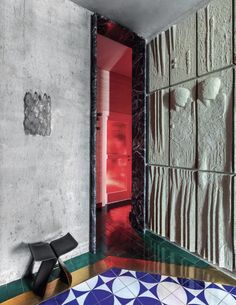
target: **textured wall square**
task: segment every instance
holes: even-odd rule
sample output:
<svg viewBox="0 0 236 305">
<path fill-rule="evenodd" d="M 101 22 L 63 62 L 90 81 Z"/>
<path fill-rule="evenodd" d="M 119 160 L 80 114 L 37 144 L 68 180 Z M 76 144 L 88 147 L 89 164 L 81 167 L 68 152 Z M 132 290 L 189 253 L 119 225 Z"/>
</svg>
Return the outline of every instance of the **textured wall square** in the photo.
<svg viewBox="0 0 236 305">
<path fill-rule="evenodd" d="M 197 103 L 198 111 L 198 169 L 221 172 L 232 172 L 232 165 L 233 161 L 232 157 L 233 143 L 233 76 L 234 69 L 229 69 L 213 74 L 209 75 L 206 77 L 198 80 L 198 99 Z"/>
<path fill-rule="evenodd" d="M 155 39 L 154 39 L 150 42 L 148 46 L 149 62 L 149 92 L 152 92 L 158 89 L 169 86 L 169 33 L 168 31 L 160 33 Z"/>
<path fill-rule="evenodd" d="M 231 193 L 232 195 L 232 176 L 209 173 L 198 173 L 198 211 L 197 215 L 198 219 L 198 232 L 197 253 L 215 264 L 233 271 L 233 239 L 232 206 L 233 208 Z"/>
<path fill-rule="evenodd" d="M 170 66 L 170 84 L 172 85 L 192 78 L 196 77 L 196 14 L 192 14 L 176 25 L 172 26 L 169 31 L 170 33 L 170 42 L 169 40 L 170 48 L 171 59 Z"/>
<path fill-rule="evenodd" d="M 44 95 L 38 94 L 36 91 L 33 95 L 31 92 L 26 92 L 24 99 L 24 130 L 26 135 L 34 135 L 49 136 L 51 133 L 51 98 L 45 93 Z"/>
<path fill-rule="evenodd" d="M 150 166 L 148 169 L 148 173 L 149 177 L 148 182 L 149 196 L 148 200 L 149 202 L 148 207 L 149 205 L 149 226 L 152 231 L 162 236 L 169 237 L 169 230 L 168 228 L 169 224 L 167 220 L 169 211 L 168 202 L 169 178 L 168 174 L 169 170 L 166 168 Z"/>
<path fill-rule="evenodd" d="M 169 164 L 169 89 L 163 89 L 154 93 L 149 96 L 148 104 L 149 110 L 149 140 L 148 159 L 150 164 L 167 165 Z"/>
<path fill-rule="evenodd" d="M 195 168 L 196 164 L 196 81 L 194 80 L 171 88 L 170 97 L 170 166 L 180 167 L 187 168 Z"/>
<path fill-rule="evenodd" d="M 233 14 L 233 0 L 212 0 L 207 6 L 203 8 L 198 11 L 198 74 L 202 75 L 208 72 L 214 71 L 232 64 L 233 60 Z"/>
<path fill-rule="evenodd" d="M 191 251 L 196 252 L 196 228 L 197 227 L 196 220 L 196 191 L 197 187 L 196 178 L 196 173 L 190 170 L 178 169 L 170 169 L 169 172 L 170 176 L 169 207 L 169 214 L 170 240 L 177 243 Z"/>
</svg>

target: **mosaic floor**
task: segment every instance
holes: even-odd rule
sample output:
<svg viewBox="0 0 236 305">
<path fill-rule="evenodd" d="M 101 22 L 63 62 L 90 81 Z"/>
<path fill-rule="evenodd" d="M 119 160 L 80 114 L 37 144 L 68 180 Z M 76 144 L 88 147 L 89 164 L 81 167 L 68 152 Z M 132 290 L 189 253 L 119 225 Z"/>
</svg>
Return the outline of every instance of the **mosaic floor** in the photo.
<svg viewBox="0 0 236 305">
<path fill-rule="evenodd" d="M 236 305 L 236 287 L 195 280 L 191 280 L 183 278 L 173 277 L 141 272 L 130 271 L 125 269 L 112 268 L 70 289 L 53 298 L 41 303 L 41 305 L 181 305 L 185 304 L 200 305 Z"/>
</svg>

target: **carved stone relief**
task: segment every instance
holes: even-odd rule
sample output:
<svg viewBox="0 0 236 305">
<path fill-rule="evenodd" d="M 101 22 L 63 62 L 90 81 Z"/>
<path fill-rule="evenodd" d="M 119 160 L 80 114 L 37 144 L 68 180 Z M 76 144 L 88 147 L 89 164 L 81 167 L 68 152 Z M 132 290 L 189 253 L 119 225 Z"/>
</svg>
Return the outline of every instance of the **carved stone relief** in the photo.
<svg viewBox="0 0 236 305">
<path fill-rule="evenodd" d="M 170 169 L 170 202 L 169 211 L 170 215 L 169 219 L 170 235 L 170 240 L 177 243 L 191 251 L 196 252 L 196 173 L 192 171 L 188 170 L 178 169 Z"/>
<path fill-rule="evenodd" d="M 149 169 L 149 224 L 149 228 L 154 232 L 162 236 L 168 237 L 168 210 L 169 212 L 168 205 L 168 169 L 164 168 L 151 166 Z"/>
<path fill-rule="evenodd" d="M 162 89 L 150 95 L 148 103 L 149 107 L 149 153 L 148 151 L 149 157 L 149 164 L 164 165 L 168 165 L 169 161 L 169 89 Z"/>
<path fill-rule="evenodd" d="M 170 98 L 171 96 L 170 111 L 170 166 L 180 167 L 187 168 L 195 168 L 196 160 L 196 81 L 192 81 L 183 84 L 179 86 L 171 88 Z"/>
<path fill-rule="evenodd" d="M 198 232 L 197 253 L 213 263 L 230 270 L 233 270 L 233 242 L 232 238 L 233 234 L 232 213 L 232 201 L 231 196 L 232 178 L 231 176 L 208 173 L 199 173 L 198 176 Z"/>
<path fill-rule="evenodd" d="M 233 21 L 232 6 L 232 0 L 212 0 L 207 6 L 203 8 L 198 11 L 198 74 L 201 75 L 206 73 L 212 71 L 219 69 L 232 64 L 233 53 L 232 38 L 232 25 Z"/>
<path fill-rule="evenodd" d="M 36 92 L 33 94 L 30 92 L 26 92 L 24 99 L 24 130 L 26 135 L 31 134 L 29 135 L 34 135 L 49 136 L 51 132 L 51 98 L 46 93 L 42 96 Z"/>
<path fill-rule="evenodd" d="M 171 85 L 187 80 L 196 76 L 196 14 L 192 14 L 186 18 L 180 23 L 171 27 L 169 30 L 171 62 L 170 65 L 170 83 Z"/>
<path fill-rule="evenodd" d="M 233 69 L 229 69 L 199 80 L 198 89 L 198 99 L 197 103 L 198 109 L 198 162 L 199 169 L 222 172 L 232 172 L 232 146 L 233 112 Z"/>
<path fill-rule="evenodd" d="M 148 47 L 149 59 L 149 92 L 152 92 L 158 89 L 169 86 L 169 51 L 168 36 L 168 32 L 162 32 L 154 39 L 150 42 Z"/>
<path fill-rule="evenodd" d="M 193 252 L 197 253 L 218 266 L 231 270 L 236 266 L 236 207 L 234 207 L 236 195 L 236 176 L 231 175 L 236 172 L 236 143 L 235 99 L 236 95 L 235 80 L 235 69 L 231 65 L 236 62 L 236 42 L 233 27 L 236 33 L 236 11 L 236 0 L 211 0 L 208 5 L 186 18 L 178 24 L 171 26 L 167 32 L 160 35 L 149 44 L 149 89 L 153 91 L 148 100 L 149 110 L 148 156 L 149 172 L 149 226 L 152 231 L 163 236 Z M 234 195 L 230 193 L 234 184 Z M 171 70 L 169 74 L 166 67 Z"/>
</svg>

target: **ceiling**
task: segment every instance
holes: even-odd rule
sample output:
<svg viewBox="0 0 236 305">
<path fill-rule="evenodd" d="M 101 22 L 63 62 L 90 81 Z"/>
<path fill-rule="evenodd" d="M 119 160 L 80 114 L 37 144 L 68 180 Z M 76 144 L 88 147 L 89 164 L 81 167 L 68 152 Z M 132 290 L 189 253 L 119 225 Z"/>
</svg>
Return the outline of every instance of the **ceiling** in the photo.
<svg viewBox="0 0 236 305">
<path fill-rule="evenodd" d="M 157 33 L 165 29 L 169 26 L 176 22 L 184 15 L 189 13 L 206 4 L 210 0 L 72 0 L 77 4 L 90 10 L 105 16 L 117 22 L 133 31 L 147 40 L 149 40 Z"/>
<path fill-rule="evenodd" d="M 114 72 L 125 76 L 131 78 L 132 74 L 132 49 L 121 44 L 106 37 L 99 35 L 98 34 L 97 41 L 97 63 L 98 67 L 105 70 Z"/>
</svg>

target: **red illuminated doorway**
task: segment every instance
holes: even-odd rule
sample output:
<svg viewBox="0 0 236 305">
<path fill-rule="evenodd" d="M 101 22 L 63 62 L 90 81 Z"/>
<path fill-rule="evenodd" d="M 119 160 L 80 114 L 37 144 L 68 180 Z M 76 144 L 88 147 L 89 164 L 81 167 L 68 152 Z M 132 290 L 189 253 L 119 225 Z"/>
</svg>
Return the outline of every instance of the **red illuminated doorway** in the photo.
<svg viewBox="0 0 236 305">
<path fill-rule="evenodd" d="M 119 113 L 111 113 L 108 119 L 108 126 L 107 149 L 107 177 L 106 190 L 108 197 L 108 203 L 117 202 L 131 199 L 131 188 L 132 168 L 131 163 L 132 159 L 132 133 L 131 129 L 132 123 L 131 116 Z"/>
<path fill-rule="evenodd" d="M 132 49 L 108 38 L 98 34 L 97 39 L 97 115 L 96 154 L 96 189 L 97 205 L 104 206 L 108 204 L 127 200 L 131 200 L 132 178 Z"/>
</svg>

